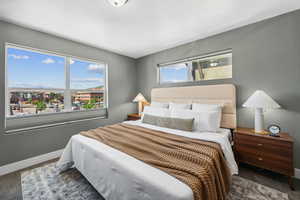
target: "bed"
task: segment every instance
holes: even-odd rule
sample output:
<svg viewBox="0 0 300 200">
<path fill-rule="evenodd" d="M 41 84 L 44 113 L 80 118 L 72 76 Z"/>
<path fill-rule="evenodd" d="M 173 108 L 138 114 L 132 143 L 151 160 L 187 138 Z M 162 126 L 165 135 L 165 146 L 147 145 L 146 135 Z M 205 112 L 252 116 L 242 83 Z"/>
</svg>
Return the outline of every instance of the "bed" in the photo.
<svg viewBox="0 0 300 200">
<path fill-rule="evenodd" d="M 194 200 L 193 190 L 188 185 L 165 172 L 159 169 L 145 163 L 129 155 L 110 146 L 88 137 L 79 134 L 72 137 L 68 143 L 60 159 L 57 164 L 58 168 L 65 169 L 72 166 L 77 168 L 106 200 L 160 200 L 164 199 L 181 200 Z M 230 129 L 236 128 L 236 110 L 235 89 L 234 85 L 228 84 L 224 85 L 197 86 L 187 87 L 163 88 L 156 88 L 151 91 L 151 101 L 162 102 L 191 103 L 206 103 L 211 104 L 220 103 L 224 105 L 223 108 L 221 124 L 222 128 L 215 132 L 202 132 L 198 134 L 191 134 L 190 132 L 160 127 L 142 123 L 141 121 L 133 121 L 123 122 L 124 126 L 133 126 L 166 133 L 195 140 L 212 142 L 218 144 L 221 148 L 231 175 L 238 173 L 238 168 L 234 158 L 230 142 Z"/>
</svg>

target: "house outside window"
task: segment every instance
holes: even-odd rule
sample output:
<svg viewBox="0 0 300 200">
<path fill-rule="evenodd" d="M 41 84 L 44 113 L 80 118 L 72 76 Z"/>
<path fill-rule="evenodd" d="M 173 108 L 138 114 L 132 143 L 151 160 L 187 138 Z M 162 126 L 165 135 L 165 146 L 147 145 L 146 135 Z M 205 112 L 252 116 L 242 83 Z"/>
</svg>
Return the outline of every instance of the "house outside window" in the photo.
<svg viewBox="0 0 300 200">
<path fill-rule="evenodd" d="M 232 78 L 232 54 L 231 49 L 227 51 L 217 52 L 217 53 L 190 58 L 179 61 L 171 62 L 163 64 L 158 64 L 158 82 L 161 84 L 172 83 L 187 82 L 202 81 L 206 80 L 227 79 Z"/>
</svg>

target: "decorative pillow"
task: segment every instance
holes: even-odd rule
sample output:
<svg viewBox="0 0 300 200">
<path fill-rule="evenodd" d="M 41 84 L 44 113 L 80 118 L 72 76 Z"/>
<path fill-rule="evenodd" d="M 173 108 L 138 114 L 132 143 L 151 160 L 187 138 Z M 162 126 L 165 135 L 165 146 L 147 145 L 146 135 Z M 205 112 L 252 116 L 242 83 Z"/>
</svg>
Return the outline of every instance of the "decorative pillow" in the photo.
<svg viewBox="0 0 300 200">
<path fill-rule="evenodd" d="M 187 119 L 194 118 L 194 123 L 193 130 L 203 132 L 203 131 L 216 132 L 220 127 L 219 116 L 219 112 L 217 111 L 211 111 L 197 112 L 190 110 L 178 109 L 175 109 L 171 110 L 171 116 L 172 118 L 176 118 Z"/>
<path fill-rule="evenodd" d="M 190 110 L 192 105 L 190 104 L 176 103 L 174 103 L 170 102 L 169 107 L 169 109 L 186 109 Z"/>
<path fill-rule="evenodd" d="M 151 107 L 164 108 L 168 108 L 169 107 L 169 103 L 157 102 L 151 102 Z"/>
<path fill-rule="evenodd" d="M 185 119 L 175 118 L 165 117 L 161 117 L 145 114 L 143 119 L 142 122 L 144 123 L 162 127 L 174 129 L 188 131 L 192 131 L 193 129 L 193 127 L 194 119 Z"/>
<path fill-rule="evenodd" d="M 164 117 L 170 117 L 170 110 L 168 108 L 164 108 L 149 106 L 145 106 L 144 109 L 142 116 L 142 121 L 145 114 L 150 115 Z"/>
<path fill-rule="evenodd" d="M 219 113 L 217 120 L 217 121 L 219 125 L 220 128 L 221 124 L 222 114 L 222 109 L 223 105 L 221 104 L 207 104 L 193 103 L 192 106 L 192 110 L 196 112 L 209 112 L 214 111 Z"/>
</svg>

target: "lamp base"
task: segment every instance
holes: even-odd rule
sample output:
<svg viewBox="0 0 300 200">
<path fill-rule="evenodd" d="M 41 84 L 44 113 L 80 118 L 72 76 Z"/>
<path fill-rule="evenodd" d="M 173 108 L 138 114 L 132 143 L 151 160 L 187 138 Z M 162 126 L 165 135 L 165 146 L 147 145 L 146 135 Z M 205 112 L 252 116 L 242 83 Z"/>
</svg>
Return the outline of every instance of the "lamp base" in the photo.
<svg viewBox="0 0 300 200">
<path fill-rule="evenodd" d="M 140 101 L 138 103 L 138 114 L 140 117 L 143 111 L 143 103 L 144 102 Z"/>
<path fill-rule="evenodd" d="M 265 131 L 264 128 L 264 120 L 263 109 L 261 108 L 255 108 L 255 132 L 258 133 L 263 133 Z"/>
</svg>

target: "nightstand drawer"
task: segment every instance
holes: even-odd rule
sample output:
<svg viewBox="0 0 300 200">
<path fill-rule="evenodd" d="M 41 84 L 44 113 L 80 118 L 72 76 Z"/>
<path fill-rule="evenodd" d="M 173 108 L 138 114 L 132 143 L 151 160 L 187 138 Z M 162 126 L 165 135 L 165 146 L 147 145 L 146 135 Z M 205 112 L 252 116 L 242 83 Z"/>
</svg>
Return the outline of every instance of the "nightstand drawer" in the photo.
<svg viewBox="0 0 300 200">
<path fill-rule="evenodd" d="M 287 144 L 285 145 L 280 144 L 276 143 L 271 144 L 273 143 L 266 142 L 262 140 L 254 141 L 248 140 L 242 139 L 244 140 L 238 140 L 237 138 L 236 142 L 236 146 L 235 147 L 237 150 L 243 148 L 243 149 L 247 149 L 250 151 L 255 151 L 264 154 L 276 155 L 276 157 L 279 157 L 290 158 L 292 154 L 292 145 Z"/>
<path fill-rule="evenodd" d="M 237 134 L 236 136 L 235 134 L 235 141 L 238 143 L 243 142 L 241 143 L 246 143 L 249 145 L 251 145 L 256 148 L 257 147 L 262 147 L 271 148 L 276 149 L 274 148 L 281 149 L 281 148 L 284 149 L 284 150 L 293 148 L 292 147 L 292 143 L 284 141 L 273 139 L 271 137 L 269 138 L 268 139 L 256 136 L 248 135 Z"/>
<path fill-rule="evenodd" d="M 263 146 L 259 146 L 256 148 L 252 146 L 243 145 L 242 143 L 238 143 L 235 147 L 235 151 L 239 154 L 237 155 L 243 155 L 247 156 L 249 155 L 257 157 L 262 157 L 276 161 L 281 162 L 283 162 L 291 164 L 292 162 L 292 152 L 288 150 L 283 150 L 269 151 L 269 149 L 265 150 L 265 147 Z"/>
<path fill-rule="evenodd" d="M 239 150 L 237 153 L 240 162 L 243 162 L 258 167 L 280 173 L 288 176 L 293 175 L 291 165 L 292 161 L 290 160 L 275 159 L 271 157 L 269 157 L 265 155 L 261 155 L 253 153 L 250 153 L 246 151 Z"/>
</svg>

